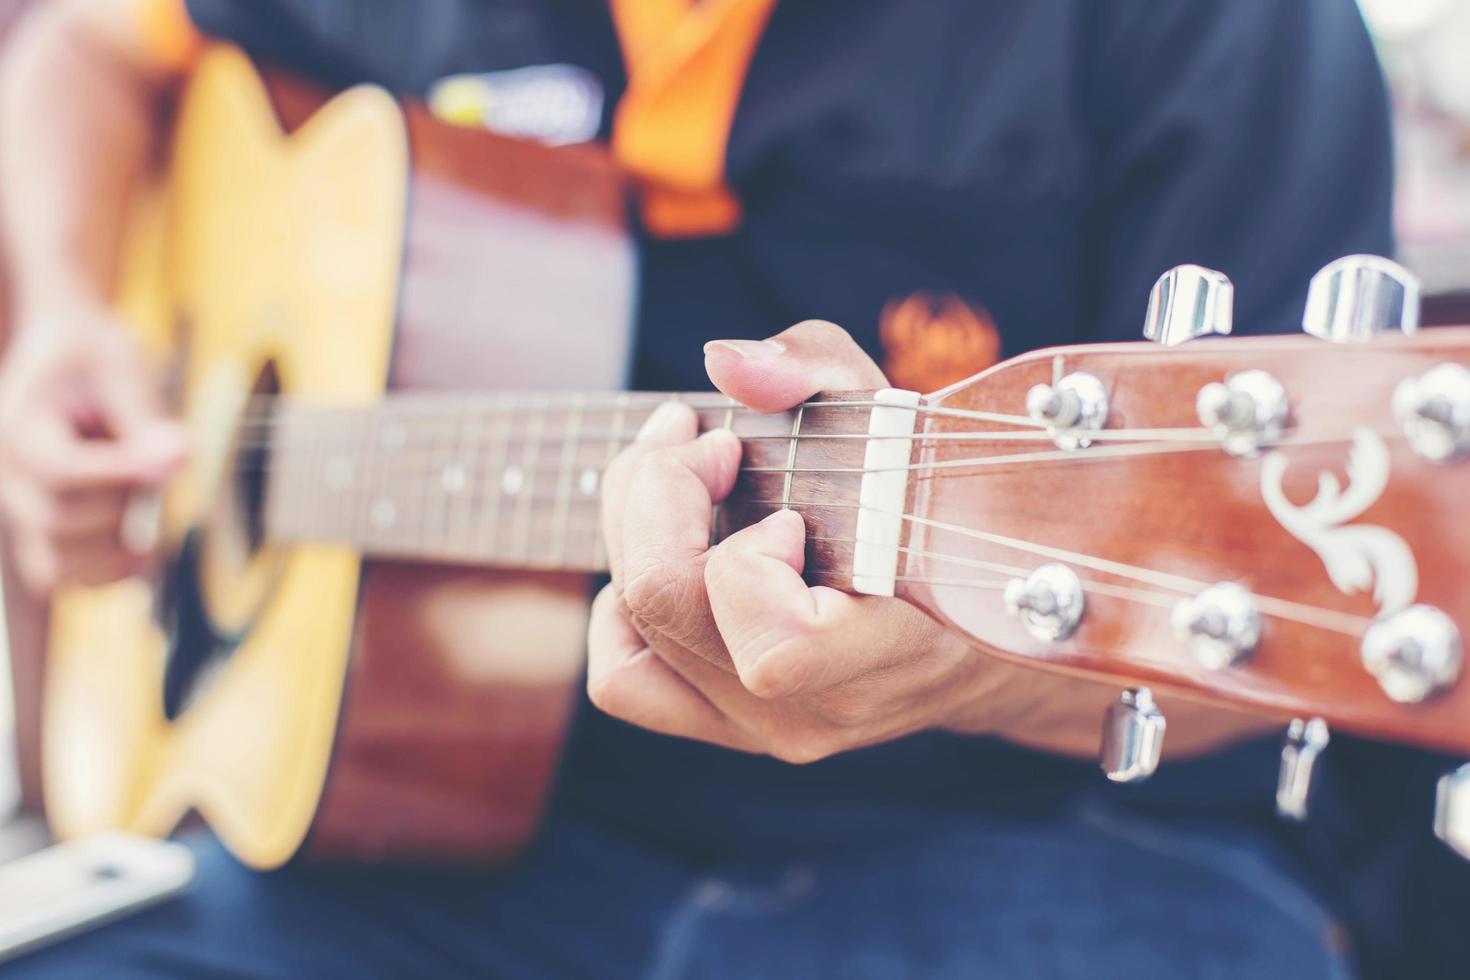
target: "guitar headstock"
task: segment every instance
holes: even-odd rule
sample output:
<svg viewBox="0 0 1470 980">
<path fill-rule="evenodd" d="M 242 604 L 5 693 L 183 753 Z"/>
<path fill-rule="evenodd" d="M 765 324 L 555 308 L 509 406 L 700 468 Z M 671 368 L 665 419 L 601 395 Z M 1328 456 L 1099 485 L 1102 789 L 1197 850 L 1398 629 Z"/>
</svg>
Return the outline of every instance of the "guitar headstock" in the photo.
<svg viewBox="0 0 1470 980">
<path fill-rule="evenodd" d="M 1305 334 L 1256 338 L 1191 338 L 1228 331 L 1228 279 L 1189 267 L 1164 276 L 1149 307 L 1150 334 L 1167 343 L 1095 345 L 1034 352 L 927 397 L 918 410 L 897 591 L 1000 655 L 1130 685 L 1147 684 L 1301 720 L 1297 748 L 1307 747 L 1306 718 L 1370 736 L 1470 755 L 1470 677 L 1463 676 L 1462 639 L 1470 630 L 1470 327 L 1418 332 L 1413 281 L 1385 260 L 1354 259 L 1330 265 L 1314 282 Z M 1116 779 L 1148 774 L 1153 704 L 1120 704 L 1112 721 L 1140 750 L 1115 761 Z"/>
</svg>

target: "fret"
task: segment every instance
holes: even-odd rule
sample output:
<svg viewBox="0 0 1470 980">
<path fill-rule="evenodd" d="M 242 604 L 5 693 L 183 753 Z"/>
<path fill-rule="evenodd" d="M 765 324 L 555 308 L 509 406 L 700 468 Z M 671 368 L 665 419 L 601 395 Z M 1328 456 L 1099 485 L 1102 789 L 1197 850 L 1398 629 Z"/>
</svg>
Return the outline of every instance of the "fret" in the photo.
<svg viewBox="0 0 1470 980">
<path fill-rule="evenodd" d="M 761 519 L 775 507 L 799 510 L 822 539 L 852 540 L 855 514 L 851 506 L 813 507 L 815 494 L 857 495 L 864 441 L 818 443 L 820 457 L 842 460 L 832 475 L 812 476 L 793 472 L 812 455 L 800 451 L 808 436 L 829 440 L 862 433 L 868 412 L 860 406 L 817 414 L 799 407 L 787 415 L 759 415 L 724 396 L 535 394 L 500 394 L 452 398 L 440 395 L 395 396 L 374 407 L 330 407 L 282 402 L 270 439 L 272 450 L 267 499 L 267 531 L 273 538 L 344 542 L 372 554 L 543 568 L 603 570 L 608 562 L 600 527 L 599 491 L 605 470 L 649 413 L 662 401 L 675 400 L 694 406 L 705 431 L 722 428 L 741 436 L 745 469 L 729 499 L 710 509 L 711 544 L 730 531 Z M 830 569 L 847 558 L 843 550 L 825 542 L 809 551 L 815 569 Z"/>
<path fill-rule="evenodd" d="M 393 553 L 403 547 L 403 538 L 410 516 L 403 504 L 401 494 L 404 481 L 403 467 L 396 465 L 398 455 L 408 443 L 408 434 L 402 412 L 395 412 L 379 432 L 379 450 L 382 455 L 383 491 L 373 505 L 373 520 L 380 530 L 385 549 Z"/>
<path fill-rule="evenodd" d="M 712 507 L 710 519 L 709 546 L 713 547 L 720 539 L 719 528 L 719 520 L 722 508 L 722 503 L 715 503 Z M 735 414 L 738 404 L 734 399 L 727 396 L 727 404 L 720 427 L 733 433 Z"/>
<path fill-rule="evenodd" d="M 471 538 L 473 507 L 476 484 L 483 479 L 476 471 L 474 463 L 475 451 L 474 447 L 478 432 L 477 422 L 473 414 L 462 408 L 456 415 L 456 447 L 453 465 L 457 467 L 461 476 L 446 523 L 447 532 L 454 552 L 459 558 L 468 559 L 474 555 Z"/>
<path fill-rule="evenodd" d="M 620 392 L 616 397 L 609 427 L 609 434 L 605 456 L 598 479 L 598 490 L 608 467 L 622 449 L 626 424 L 626 418 L 630 397 L 627 392 Z M 594 536 L 593 557 L 593 566 L 599 570 L 606 570 L 608 562 L 604 537 L 599 526 Z"/>
<path fill-rule="evenodd" d="M 577 395 L 569 409 L 560 461 L 552 529 L 551 557 L 558 564 L 566 564 L 566 544 L 568 513 L 571 500 L 573 465 L 576 461 L 585 400 Z"/>
<path fill-rule="evenodd" d="M 547 399 L 542 397 L 528 420 L 526 441 L 520 470 L 508 467 L 505 474 L 507 492 L 519 492 L 514 526 L 511 528 L 516 540 L 513 555 L 523 560 L 529 557 L 530 533 L 530 520 L 536 489 L 536 473 L 545 421 Z"/>
<path fill-rule="evenodd" d="M 463 412 L 453 410 L 442 425 L 448 434 L 444 441 L 444 451 L 441 465 L 435 475 L 435 483 L 441 502 L 436 522 L 438 546 L 443 554 L 461 557 L 464 553 L 463 529 L 458 514 L 463 501 L 468 495 L 473 478 L 464 458 Z"/>
<path fill-rule="evenodd" d="M 805 405 L 798 405 L 795 411 L 790 438 L 790 443 L 783 484 L 781 509 L 790 509 L 793 479 L 800 443 L 800 432 Z"/>
<path fill-rule="evenodd" d="M 487 451 L 487 462 L 483 492 L 488 499 L 488 504 L 482 506 L 482 540 L 488 536 L 488 546 L 483 549 L 485 554 L 491 558 L 501 558 L 499 541 L 500 517 L 503 495 L 503 478 L 508 459 L 509 449 L 508 445 L 511 426 L 509 411 L 491 411 L 488 427 L 489 435 Z M 509 396 L 501 395 L 497 401 L 497 408 L 504 405 Z"/>
</svg>

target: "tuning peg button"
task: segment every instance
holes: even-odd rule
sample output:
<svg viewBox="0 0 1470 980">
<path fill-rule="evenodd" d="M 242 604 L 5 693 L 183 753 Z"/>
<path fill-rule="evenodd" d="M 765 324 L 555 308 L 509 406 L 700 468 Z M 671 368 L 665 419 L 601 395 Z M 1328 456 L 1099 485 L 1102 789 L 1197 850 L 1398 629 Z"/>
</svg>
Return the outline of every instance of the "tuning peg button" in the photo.
<svg viewBox="0 0 1470 980">
<path fill-rule="evenodd" d="M 1282 749 L 1276 796 L 1276 808 L 1279 815 L 1294 822 L 1302 822 L 1306 820 L 1314 770 L 1318 759 L 1329 744 L 1330 734 L 1326 722 L 1319 717 L 1306 720 L 1298 718 L 1290 723 Z"/>
<path fill-rule="evenodd" d="M 1228 335 L 1232 329 L 1234 286 L 1224 273 L 1197 265 L 1186 264 L 1175 267 L 1162 275 L 1151 290 L 1143 331 L 1145 338 L 1169 348 L 1202 336 L 1213 334 Z"/>
<path fill-rule="evenodd" d="M 1390 698 L 1401 703 L 1418 703 L 1453 684 L 1460 674 L 1463 656 L 1460 635 L 1452 619 L 1439 609 L 1428 605 L 1416 604 L 1388 617 L 1375 621 L 1364 634 L 1360 648 L 1362 662 Z"/>
<path fill-rule="evenodd" d="M 1412 272 L 1395 262 L 1377 255 L 1350 255 L 1336 260 L 1321 269 L 1311 280 L 1302 325 L 1306 333 L 1334 342 L 1362 342 L 1395 327 L 1407 334 L 1415 333 L 1419 324 L 1419 280 Z"/>
<path fill-rule="evenodd" d="M 1470 452 L 1470 370 L 1457 363 L 1447 362 L 1435 366 L 1420 376 L 1404 380 L 1397 385 L 1393 399 L 1394 412 L 1411 446 L 1421 455 L 1438 463 L 1457 458 Z"/>
<path fill-rule="evenodd" d="M 1236 456 L 1252 456 L 1263 446 L 1275 442 L 1283 431 L 1289 417 L 1289 402 L 1284 386 L 1273 376 L 1264 370 L 1252 369 L 1231 375 L 1223 382 L 1213 382 L 1204 386 L 1197 396 L 1196 409 L 1199 419 L 1221 442 L 1226 451 Z"/>
<path fill-rule="evenodd" d="M 1436 836 L 1461 857 L 1470 860 L 1470 762 L 1439 779 L 1436 790 L 1433 830 Z"/>
<path fill-rule="evenodd" d="M 1100 766 L 1109 780 L 1124 783 L 1140 782 L 1153 774 L 1159 763 L 1166 726 L 1165 717 L 1156 705 L 1148 687 L 1124 690 L 1116 701 L 1105 712 L 1101 743 Z"/>
<path fill-rule="evenodd" d="M 1030 417 L 1045 424 L 1048 433 L 1059 448 L 1070 450 L 1086 447 L 1091 444 L 1090 434 L 1102 428 L 1108 416 L 1108 391 L 1100 378 L 1085 372 L 1073 372 L 1059 379 L 1054 385 L 1040 384 L 1033 386 L 1026 395 L 1026 411 Z"/>
<path fill-rule="evenodd" d="M 1012 579 L 1006 584 L 1003 597 L 1008 610 L 1019 617 L 1028 631 L 1039 639 L 1050 642 L 1066 639 L 1078 626 L 1085 610 L 1085 597 L 1081 581 L 1075 573 L 1065 565 L 1049 563 L 1038 567 L 1025 579 Z"/>
<path fill-rule="evenodd" d="M 1172 618 L 1176 636 L 1189 642 L 1191 651 L 1200 664 L 1210 670 L 1219 670 L 1228 667 L 1251 653 L 1259 643 L 1261 632 L 1261 619 L 1251 592 L 1232 582 L 1221 582 L 1205 588 L 1194 597 L 1182 600 L 1174 608 Z"/>
</svg>

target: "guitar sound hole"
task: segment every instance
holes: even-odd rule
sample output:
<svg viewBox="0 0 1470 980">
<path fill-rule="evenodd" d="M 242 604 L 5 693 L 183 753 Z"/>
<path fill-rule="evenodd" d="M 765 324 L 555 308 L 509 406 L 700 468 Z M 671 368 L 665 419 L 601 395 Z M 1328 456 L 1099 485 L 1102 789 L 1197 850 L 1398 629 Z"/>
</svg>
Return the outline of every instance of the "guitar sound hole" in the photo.
<svg viewBox="0 0 1470 980">
<path fill-rule="evenodd" d="M 274 400 L 280 393 L 279 377 L 274 362 L 268 362 L 262 369 L 252 390 L 252 397 L 243 414 L 234 455 L 236 469 L 233 475 L 233 498 L 237 511 L 235 516 L 243 533 L 246 546 L 251 554 L 258 552 L 265 542 L 265 522 L 264 517 L 270 435 L 274 421 Z"/>
<path fill-rule="evenodd" d="M 172 721 L 181 715 L 243 642 L 274 584 L 267 544 L 265 514 L 274 403 L 280 392 L 279 375 L 273 363 L 263 365 L 239 412 L 237 429 L 220 476 L 215 507 L 192 528 L 165 567 L 155 615 L 168 640 L 162 695 L 165 716 Z M 224 607 L 219 604 L 220 593 L 229 593 Z M 260 574 L 263 561 L 268 573 Z"/>
</svg>

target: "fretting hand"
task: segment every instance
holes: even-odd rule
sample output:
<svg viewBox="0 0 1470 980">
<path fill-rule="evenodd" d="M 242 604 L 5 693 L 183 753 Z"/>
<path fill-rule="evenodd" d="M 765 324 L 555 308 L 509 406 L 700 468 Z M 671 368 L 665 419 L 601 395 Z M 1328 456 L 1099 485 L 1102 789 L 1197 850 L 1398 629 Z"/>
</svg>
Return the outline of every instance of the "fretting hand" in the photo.
<svg viewBox="0 0 1470 980">
<path fill-rule="evenodd" d="M 649 729 L 802 763 L 935 726 L 999 732 L 1036 708 L 1045 684 L 973 650 L 907 602 L 809 586 L 801 579 L 806 528 L 799 513 L 783 509 L 709 548 L 711 509 L 732 490 L 742 451 L 734 435 L 721 429 L 698 436 L 693 411 L 671 402 L 661 407 L 609 469 L 603 490 L 603 516 L 613 580 L 595 600 L 590 626 L 588 691 L 595 704 L 609 713 Z M 706 367 L 717 388 L 748 407 L 765 413 L 786 410 L 821 390 L 878 388 L 887 384 L 878 368 L 840 327 L 807 321 L 767 341 L 721 341 L 707 346 Z"/>
</svg>

